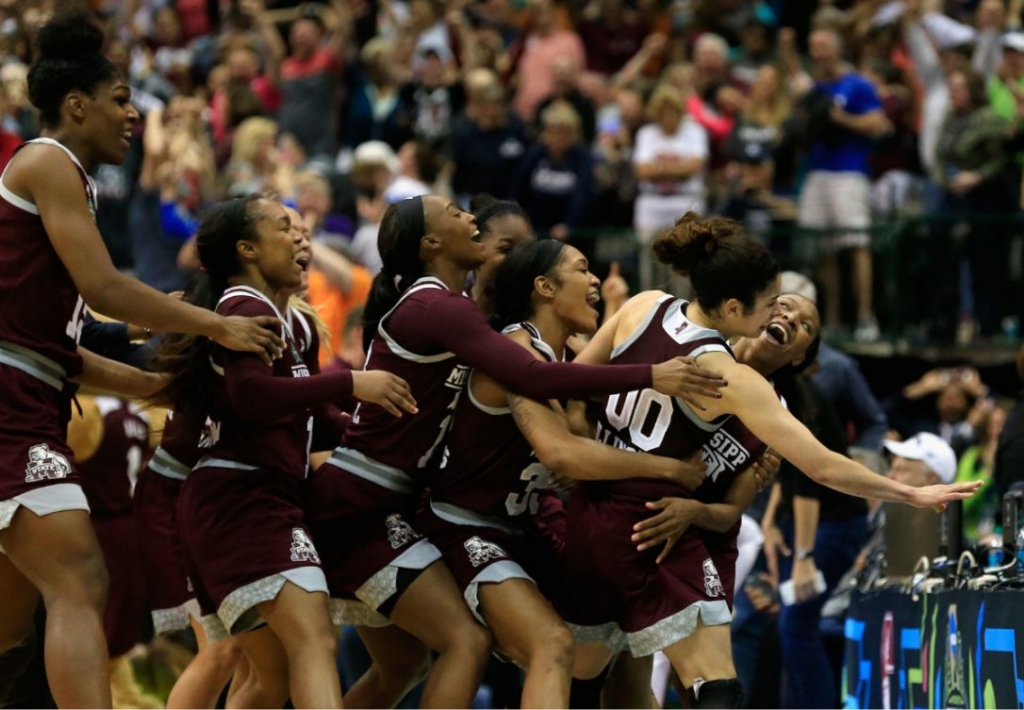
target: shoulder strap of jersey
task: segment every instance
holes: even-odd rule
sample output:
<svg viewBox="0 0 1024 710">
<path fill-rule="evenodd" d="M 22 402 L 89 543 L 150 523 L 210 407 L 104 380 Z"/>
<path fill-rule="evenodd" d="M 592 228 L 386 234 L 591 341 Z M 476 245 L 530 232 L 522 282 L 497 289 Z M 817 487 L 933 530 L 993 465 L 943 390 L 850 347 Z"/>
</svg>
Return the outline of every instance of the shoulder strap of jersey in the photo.
<svg viewBox="0 0 1024 710">
<path fill-rule="evenodd" d="M 424 364 L 439 362 L 454 357 L 454 352 L 444 352 L 431 355 L 422 355 L 409 351 L 398 343 L 385 329 L 385 324 L 389 318 L 407 298 L 416 293 L 428 290 L 438 290 L 449 291 L 447 287 L 441 280 L 431 276 L 426 276 L 420 278 L 401 295 L 397 303 L 383 316 L 378 324 L 378 333 L 395 355 L 407 360 Z"/>
<path fill-rule="evenodd" d="M 75 154 L 63 144 L 51 138 L 41 137 L 26 142 L 17 148 L 15 152 L 31 144 L 41 144 L 50 145 L 58 148 L 66 154 L 75 166 L 83 180 L 86 196 L 94 216 L 98 207 L 97 189 L 95 183 L 86 171 Z M 3 177 L 11 163 L 10 160 L 0 176 L 0 197 L 23 210 L 38 215 L 38 208 L 32 203 L 11 193 L 3 184 Z"/>
<path fill-rule="evenodd" d="M 644 319 L 626 339 L 612 350 L 611 357 L 612 359 L 624 352 L 639 339 L 648 328 L 652 322 L 663 317 L 669 306 L 677 300 L 670 294 L 665 294 L 653 303 Z"/>
</svg>

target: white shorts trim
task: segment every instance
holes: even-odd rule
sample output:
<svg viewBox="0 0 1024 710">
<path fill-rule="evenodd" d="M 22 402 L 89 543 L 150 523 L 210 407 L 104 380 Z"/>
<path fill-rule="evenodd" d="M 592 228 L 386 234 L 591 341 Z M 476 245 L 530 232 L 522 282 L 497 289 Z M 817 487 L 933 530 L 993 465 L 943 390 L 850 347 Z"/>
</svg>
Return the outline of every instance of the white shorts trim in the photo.
<svg viewBox="0 0 1024 710">
<path fill-rule="evenodd" d="M 730 624 L 732 620 L 732 613 L 725 599 L 721 600 L 695 602 L 674 615 L 667 617 L 640 631 L 626 633 L 626 638 L 633 656 L 639 658 L 661 651 L 675 643 L 693 634 L 697 626 L 698 616 L 706 626 L 713 626 Z"/>
<path fill-rule="evenodd" d="M 581 625 L 565 622 L 572 632 L 578 644 L 597 643 L 605 646 L 615 653 L 620 652 L 628 647 L 626 635 L 614 621 L 598 625 Z"/>
<path fill-rule="evenodd" d="M 430 565 L 442 557 L 440 550 L 426 539 L 421 538 L 395 559 L 386 567 L 378 571 L 356 590 L 355 596 L 375 611 L 398 591 L 397 586 L 397 572 L 399 568 L 418 570 L 426 569 Z"/>
<path fill-rule="evenodd" d="M 25 507 L 40 517 L 59 512 L 74 510 L 83 510 L 88 513 L 91 511 L 86 498 L 79 484 L 75 483 L 62 483 L 42 487 L 17 496 L 5 501 L 0 501 L 0 532 L 10 526 L 19 507 Z M 4 550 L 0 545 L 0 554 Z"/>
<path fill-rule="evenodd" d="M 305 591 L 313 593 L 320 592 L 328 594 L 326 578 L 320 566 L 307 566 L 280 572 L 248 584 L 233 591 L 222 602 L 215 615 L 204 616 L 201 620 L 210 640 L 220 640 L 230 635 L 236 635 L 257 628 L 265 623 L 256 608 L 258 604 L 275 599 L 286 582 L 291 582 Z"/>
<path fill-rule="evenodd" d="M 387 618 L 362 601 L 356 600 L 331 598 L 329 605 L 332 623 L 336 626 L 359 626 L 377 628 L 389 626 L 393 623 Z"/>
<path fill-rule="evenodd" d="M 190 628 L 190 619 L 194 618 L 202 622 L 202 617 L 197 600 L 193 598 L 176 607 L 163 609 L 152 610 L 151 614 L 155 635 L 160 635 Z"/>
<path fill-rule="evenodd" d="M 469 608 L 473 615 L 482 625 L 487 626 L 486 622 L 479 610 L 479 588 L 481 584 L 497 584 L 514 579 L 525 579 L 536 585 L 535 580 L 515 561 L 505 559 L 493 563 L 481 570 L 473 579 L 464 591 L 464 597 Z"/>
</svg>

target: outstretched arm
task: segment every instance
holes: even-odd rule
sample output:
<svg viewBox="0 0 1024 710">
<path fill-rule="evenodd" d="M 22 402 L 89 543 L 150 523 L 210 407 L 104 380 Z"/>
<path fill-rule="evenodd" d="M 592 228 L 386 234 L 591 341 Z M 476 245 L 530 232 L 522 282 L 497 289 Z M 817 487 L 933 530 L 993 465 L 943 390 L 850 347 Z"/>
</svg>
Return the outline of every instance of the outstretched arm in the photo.
<svg viewBox="0 0 1024 710">
<path fill-rule="evenodd" d="M 709 421 L 720 414 L 735 414 L 754 435 L 819 483 L 844 493 L 861 497 L 905 503 L 918 507 L 944 508 L 947 502 L 969 498 L 978 488 L 980 483 L 940 485 L 917 488 L 908 486 L 876 474 L 860 464 L 829 450 L 814 437 L 811 432 L 781 405 L 777 395 L 766 380 L 752 369 L 737 363 L 726 357 L 716 357 L 717 352 L 700 357 L 711 365 L 719 365 L 731 386 L 722 390 L 722 400 L 712 400 L 707 411 L 698 414 Z"/>
</svg>

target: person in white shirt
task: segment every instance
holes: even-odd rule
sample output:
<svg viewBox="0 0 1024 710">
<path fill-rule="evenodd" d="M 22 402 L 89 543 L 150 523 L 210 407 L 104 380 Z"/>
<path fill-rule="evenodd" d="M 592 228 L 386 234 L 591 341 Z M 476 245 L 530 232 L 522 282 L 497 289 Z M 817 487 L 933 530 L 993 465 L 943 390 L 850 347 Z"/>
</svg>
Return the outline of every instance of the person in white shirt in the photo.
<svg viewBox="0 0 1024 710">
<path fill-rule="evenodd" d="M 641 289 L 646 290 L 665 285 L 671 276 L 668 270 L 654 262 L 650 246 L 659 232 L 673 226 L 676 220 L 689 211 L 702 215 L 706 213 L 705 167 L 709 156 L 709 141 L 705 129 L 685 113 L 682 97 L 674 88 L 663 84 L 654 91 L 648 103 L 647 111 L 651 123 L 641 128 L 637 134 L 633 159 L 634 170 L 639 183 L 639 193 L 635 203 L 634 225 L 640 245 L 640 267 Z"/>
</svg>

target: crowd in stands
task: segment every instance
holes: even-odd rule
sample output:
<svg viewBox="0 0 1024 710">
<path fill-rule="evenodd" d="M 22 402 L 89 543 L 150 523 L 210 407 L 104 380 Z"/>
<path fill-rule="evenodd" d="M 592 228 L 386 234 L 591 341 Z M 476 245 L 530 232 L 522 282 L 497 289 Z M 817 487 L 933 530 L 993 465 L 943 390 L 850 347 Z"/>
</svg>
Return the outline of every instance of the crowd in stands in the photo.
<svg viewBox="0 0 1024 710">
<path fill-rule="evenodd" d="M 877 283 L 878 226 L 917 211 L 930 217 L 914 244 L 916 271 L 890 274 L 886 278 L 926 278 L 935 288 L 906 296 L 924 338 L 964 343 L 1017 333 L 1022 258 L 1013 218 L 1020 210 L 1021 112 L 1024 107 L 1024 38 L 1020 0 L 821 1 L 817 0 L 600 0 L 560 2 L 553 0 L 341 0 L 298 4 L 289 0 L 89 0 L 108 27 L 108 55 L 129 75 L 140 114 L 131 160 L 99 171 L 101 229 L 119 264 L 166 291 L 181 286 L 196 263 L 187 242 L 203 207 L 226 195 L 271 190 L 296 204 L 322 243 L 354 264 L 323 283 L 339 315 L 361 299 L 365 275 L 380 267 L 372 245 L 377 221 L 388 202 L 429 190 L 450 194 L 465 206 L 477 192 L 520 201 L 539 231 L 600 254 L 611 229 L 633 236 L 623 267 L 644 288 L 670 281 L 648 257 L 651 239 L 688 209 L 734 217 L 771 244 L 777 257 L 813 275 L 822 292 L 826 333 L 875 341 L 892 308 L 877 296 L 895 292 Z M 0 162 L 38 130 L 29 106 L 25 79 L 33 33 L 57 0 L 21 0 L 0 4 L 2 67 Z"/>
<path fill-rule="evenodd" d="M 1022 250 L 1014 216 L 1021 211 L 1024 141 L 1024 0 L 408 0 L 339 0 L 300 4 L 286 0 L 89 0 L 107 28 L 108 56 L 129 77 L 140 119 L 127 162 L 97 171 L 99 226 L 117 265 L 164 292 L 182 289 L 199 264 L 191 239 L 205 207 L 226 197 L 272 191 L 294 206 L 315 236 L 308 297 L 332 333 L 320 353 L 324 366 L 362 368 L 362 308 L 380 264 L 376 228 L 387 206 L 412 195 L 447 194 L 467 208 L 479 193 L 519 202 L 539 232 L 596 255 L 612 230 L 634 238 L 622 268 L 639 288 L 669 288 L 685 295 L 686 285 L 649 257 L 653 239 L 686 211 L 730 216 L 816 282 L 798 278 L 782 288 L 818 299 L 827 334 L 876 341 L 887 324 L 873 249 L 878 225 L 918 212 L 928 216 L 911 261 L 921 281 L 905 285 L 931 342 L 981 342 L 1015 334 L 1021 313 Z M 832 707 L 839 699 L 823 634 L 822 608 L 851 566 L 863 564 L 878 513 L 860 500 L 826 490 L 786 466 L 755 508 L 765 552 L 737 600 L 734 640 L 740 676 L 753 706 Z M 965 536 L 982 545 L 998 534 L 998 497 L 1013 483 L 1022 444 L 1024 407 L 989 389 L 973 366 L 935 369 L 881 402 L 849 356 L 823 343 L 805 393 L 819 439 L 886 472 L 900 476 L 899 462 L 929 461 L 923 482 L 981 479 L 991 482 L 964 507 Z M 0 166 L 21 142 L 39 135 L 25 82 L 34 32 L 63 0 L 0 0 Z M 829 591 L 780 608 L 773 589 L 788 577 L 803 585 L 821 569 Z M 914 452 L 939 450 L 922 433 L 934 435 L 956 456 L 952 470 Z M 785 690 L 773 700 L 763 667 L 773 659 Z M 887 444 L 910 440 L 918 449 Z"/>
</svg>

